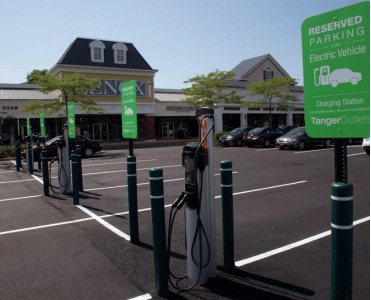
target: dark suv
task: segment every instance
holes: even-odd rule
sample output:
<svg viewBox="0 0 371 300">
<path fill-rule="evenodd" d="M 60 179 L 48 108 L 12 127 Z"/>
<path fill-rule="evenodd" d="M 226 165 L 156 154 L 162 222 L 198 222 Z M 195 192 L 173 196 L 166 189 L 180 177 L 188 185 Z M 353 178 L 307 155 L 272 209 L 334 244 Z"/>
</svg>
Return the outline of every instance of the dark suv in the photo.
<svg viewBox="0 0 371 300">
<path fill-rule="evenodd" d="M 280 129 L 277 127 L 262 127 L 260 128 L 256 128 L 252 130 L 248 133 L 246 138 L 244 140 L 248 147 L 252 147 L 255 145 L 261 145 L 265 147 L 268 147 L 273 144 L 274 145 L 276 139 L 284 134 L 284 131 Z"/>
<path fill-rule="evenodd" d="M 248 132 L 254 128 L 255 127 L 241 127 L 234 129 L 231 131 L 226 135 L 224 135 L 219 138 L 219 143 L 222 145 L 227 146 L 231 145 L 230 146 L 234 145 L 237 146 L 242 146 L 243 142 L 243 135 L 248 133 Z"/>
</svg>

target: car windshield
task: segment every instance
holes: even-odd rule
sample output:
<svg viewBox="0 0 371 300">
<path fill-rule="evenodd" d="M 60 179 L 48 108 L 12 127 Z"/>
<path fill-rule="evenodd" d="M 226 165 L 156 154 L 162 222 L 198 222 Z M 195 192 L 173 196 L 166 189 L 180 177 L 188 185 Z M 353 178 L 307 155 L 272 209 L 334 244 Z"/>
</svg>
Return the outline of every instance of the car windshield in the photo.
<svg viewBox="0 0 371 300">
<path fill-rule="evenodd" d="M 305 134 L 305 128 L 296 128 L 286 134 L 287 135 L 301 135 Z"/>
<path fill-rule="evenodd" d="M 53 143 L 57 138 L 58 137 L 55 137 L 51 139 L 46 142 L 46 145 L 49 145 Z"/>
<path fill-rule="evenodd" d="M 244 128 L 237 128 L 229 132 L 231 134 L 238 134 L 242 132 Z"/>
<path fill-rule="evenodd" d="M 262 132 L 265 128 L 263 127 L 259 127 L 261 128 L 256 128 L 248 132 L 251 133 L 258 133 Z"/>
</svg>

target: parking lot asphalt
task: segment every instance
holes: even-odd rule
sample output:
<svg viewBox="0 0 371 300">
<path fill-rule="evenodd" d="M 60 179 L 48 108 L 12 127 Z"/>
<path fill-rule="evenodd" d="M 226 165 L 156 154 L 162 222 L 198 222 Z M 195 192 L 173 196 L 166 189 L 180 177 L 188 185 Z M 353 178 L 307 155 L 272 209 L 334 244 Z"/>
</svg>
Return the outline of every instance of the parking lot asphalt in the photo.
<svg viewBox="0 0 371 300">
<path fill-rule="evenodd" d="M 0 161 L 0 235 L 2 240 L 0 262 L 0 298 L 9 299 L 136 299 L 166 299 L 156 295 L 154 272 L 152 229 L 149 192 L 149 169 L 160 166 L 163 170 L 165 205 L 171 204 L 184 188 L 184 171 L 181 165 L 181 146 L 163 148 L 133 149 L 137 162 L 139 225 L 139 245 L 133 245 L 128 240 L 130 234 L 127 197 L 127 150 L 111 150 L 82 161 L 84 191 L 81 195 L 79 207 L 73 206 L 71 196 L 50 193 L 50 197 L 43 196 L 41 172 L 36 170 L 33 177 L 25 171 L 15 172 L 15 164 L 11 161 Z M 331 221 L 331 184 L 334 180 L 334 150 L 319 147 L 301 151 L 272 148 L 224 147 L 215 146 L 214 151 L 214 165 L 217 241 L 217 277 L 204 285 L 179 294 L 171 286 L 167 299 L 330 299 L 331 249 L 331 237 L 329 233 Z M 359 145 L 348 146 L 348 181 L 354 185 L 354 211 L 353 299 L 370 299 L 370 159 Z M 221 160 L 232 160 L 233 172 L 235 251 L 236 271 L 226 272 L 223 267 L 223 251 L 220 192 L 220 164 Z M 176 275 L 186 274 L 186 255 L 184 243 L 184 217 L 182 212 L 177 217 L 174 227 L 171 268 Z M 52 185 L 57 186 L 57 161 L 51 165 Z M 169 217 L 170 208 L 165 208 L 166 223 Z"/>
</svg>

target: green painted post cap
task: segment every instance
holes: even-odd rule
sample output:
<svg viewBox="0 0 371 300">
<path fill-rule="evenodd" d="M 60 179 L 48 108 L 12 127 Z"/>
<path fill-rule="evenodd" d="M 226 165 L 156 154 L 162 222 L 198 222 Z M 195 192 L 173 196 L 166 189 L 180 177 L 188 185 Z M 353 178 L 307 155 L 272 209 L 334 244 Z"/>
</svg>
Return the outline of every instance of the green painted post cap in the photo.
<svg viewBox="0 0 371 300">
<path fill-rule="evenodd" d="M 220 167 L 224 169 L 224 168 L 228 169 L 226 168 L 232 168 L 232 162 L 228 160 L 224 160 L 226 161 L 221 161 L 220 166 Z"/>
<path fill-rule="evenodd" d="M 127 162 L 136 162 L 136 157 L 134 156 L 128 156 L 127 158 Z"/>
<path fill-rule="evenodd" d="M 348 197 L 353 196 L 353 185 L 350 183 L 342 183 L 334 182 L 336 183 L 332 183 L 332 188 L 331 186 L 332 194 L 333 196 L 340 197 Z"/>
<path fill-rule="evenodd" d="M 163 175 L 163 170 L 160 168 L 152 168 L 154 169 L 150 169 L 149 172 L 150 177 L 154 178 L 158 177 L 162 177 Z"/>
</svg>

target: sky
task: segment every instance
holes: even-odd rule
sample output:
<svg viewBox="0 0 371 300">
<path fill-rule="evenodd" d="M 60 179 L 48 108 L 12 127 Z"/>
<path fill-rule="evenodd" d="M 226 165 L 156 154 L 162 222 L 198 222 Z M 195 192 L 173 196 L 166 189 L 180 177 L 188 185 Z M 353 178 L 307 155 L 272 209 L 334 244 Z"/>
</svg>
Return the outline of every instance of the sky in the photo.
<svg viewBox="0 0 371 300">
<path fill-rule="evenodd" d="M 269 53 L 287 72 L 290 76 L 299 80 L 297 85 L 303 85 L 303 77 L 301 35 L 301 24 L 306 18 L 361 2 L 357 0 L 243 0 L 212 0 L 189 0 L 185 1 L 171 0 L 127 0 L 85 1 L 77 0 L 53 1 L 41 0 L 33 1 L 2 1 L 0 24 L 2 29 L 0 35 L 0 83 L 21 83 L 26 81 L 26 76 L 34 69 L 49 69 L 54 66 L 71 43 L 78 37 L 133 43 L 137 49 L 152 68 L 158 70 L 155 76 L 155 88 L 181 89 L 190 86 L 182 82 L 199 74 L 207 74 L 217 69 L 221 71 L 229 71 L 244 60 Z"/>
</svg>

